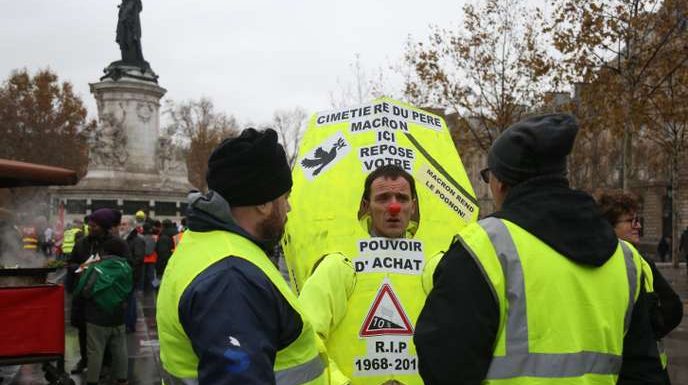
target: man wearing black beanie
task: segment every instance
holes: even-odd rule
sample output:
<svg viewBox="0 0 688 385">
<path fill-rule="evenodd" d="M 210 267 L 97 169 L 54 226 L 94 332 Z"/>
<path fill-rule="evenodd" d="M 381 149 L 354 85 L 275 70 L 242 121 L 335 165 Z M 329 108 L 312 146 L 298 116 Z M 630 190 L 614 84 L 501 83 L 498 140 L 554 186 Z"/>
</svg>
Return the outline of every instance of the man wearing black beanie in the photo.
<svg viewBox="0 0 688 385">
<path fill-rule="evenodd" d="M 249 127 L 236 138 L 226 139 L 215 148 L 209 158 L 206 178 L 209 189 L 208 194 L 190 193 L 187 215 L 188 228 L 168 263 L 159 292 L 157 306 L 157 318 L 164 383 L 233 384 L 319 384 L 325 382 L 325 360 L 320 356 L 315 332 L 299 306 L 295 296 L 268 257 L 283 234 L 287 213 L 290 209 L 287 198 L 292 185 L 291 173 L 283 147 L 279 144 L 275 130 L 258 131 Z"/>
<path fill-rule="evenodd" d="M 629 330 L 643 328 L 637 316 L 645 305 L 640 293 L 642 270 L 642 259 L 632 246 L 617 239 L 611 226 L 598 213 L 593 199 L 588 194 L 570 189 L 566 175 L 567 156 L 572 150 L 578 128 L 575 118 L 566 114 L 550 114 L 530 118 L 512 125 L 495 140 L 488 154 L 488 167 L 480 174 L 490 187 L 497 211 L 492 215 L 464 228 L 437 267 L 433 276 L 434 286 L 419 317 L 414 337 L 419 359 L 419 371 L 426 384 L 478 384 L 507 379 L 514 383 L 546 383 L 565 378 L 571 383 L 615 384 L 621 367 L 623 346 L 630 343 Z"/>
</svg>

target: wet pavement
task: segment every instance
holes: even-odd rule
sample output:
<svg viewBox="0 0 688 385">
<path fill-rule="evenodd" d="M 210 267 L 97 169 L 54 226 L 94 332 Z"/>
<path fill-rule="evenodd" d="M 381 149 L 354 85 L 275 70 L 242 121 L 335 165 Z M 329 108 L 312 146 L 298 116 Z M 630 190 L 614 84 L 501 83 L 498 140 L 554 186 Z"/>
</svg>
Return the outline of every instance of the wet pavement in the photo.
<svg viewBox="0 0 688 385">
<path fill-rule="evenodd" d="M 129 354 L 129 385 L 145 385 L 160 384 L 160 371 L 159 348 L 155 317 L 155 295 L 152 291 L 144 294 L 138 293 L 138 315 L 137 332 L 127 335 L 127 339 Z M 682 323 L 664 339 L 666 349 L 669 359 L 669 374 L 674 385 L 688 384 L 688 279 L 685 264 L 682 264 L 680 269 L 674 269 L 668 264 L 659 263 L 658 268 L 681 297 L 684 304 L 684 315 Z M 3 380 L 1 385 L 28 385 L 47 384 L 40 364 L 29 364 L 20 366 L 0 367 L 0 376 Z M 66 339 L 65 366 L 67 371 L 76 365 L 79 358 L 77 336 L 76 329 L 67 326 L 65 331 Z M 86 384 L 85 374 L 71 375 L 76 385 Z M 100 384 L 111 384 L 115 382 L 107 377 L 101 380 Z M 69 306 L 66 306 L 66 324 L 69 325 Z M 69 297 L 65 302 L 69 304 Z"/>
<path fill-rule="evenodd" d="M 658 263 L 661 272 L 674 289 L 680 296 L 684 306 L 683 319 L 680 325 L 664 339 L 664 343 L 669 360 L 668 370 L 673 385 L 681 385 L 688 384 L 688 275 L 686 272 L 686 267 L 683 262 L 679 269 L 675 269 L 668 263 Z"/>
</svg>

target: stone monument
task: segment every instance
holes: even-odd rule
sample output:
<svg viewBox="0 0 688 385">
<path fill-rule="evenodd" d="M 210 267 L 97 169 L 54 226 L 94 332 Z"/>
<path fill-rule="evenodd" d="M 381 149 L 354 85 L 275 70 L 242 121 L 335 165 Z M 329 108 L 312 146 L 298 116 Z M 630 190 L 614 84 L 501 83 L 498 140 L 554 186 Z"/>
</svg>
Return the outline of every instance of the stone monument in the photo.
<svg viewBox="0 0 688 385">
<path fill-rule="evenodd" d="M 75 186 L 67 188 L 55 188 L 55 200 L 65 203 L 68 219 L 80 218 L 101 207 L 119 208 L 127 215 L 142 209 L 157 218 L 178 218 L 184 214 L 186 195 L 193 187 L 188 183 L 186 166 L 182 154 L 173 146 L 172 139 L 168 134 L 160 132 L 160 100 L 167 91 L 158 85 L 158 77 L 144 58 L 141 46 L 141 28 L 139 14 L 142 10 L 141 0 L 122 0 L 119 9 L 115 40 L 120 46 L 121 59 L 108 64 L 99 82 L 89 84 L 97 103 L 98 119 L 97 125 L 86 132 L 89 143 L 89 162 L 87 175 Z"/>
</svg>

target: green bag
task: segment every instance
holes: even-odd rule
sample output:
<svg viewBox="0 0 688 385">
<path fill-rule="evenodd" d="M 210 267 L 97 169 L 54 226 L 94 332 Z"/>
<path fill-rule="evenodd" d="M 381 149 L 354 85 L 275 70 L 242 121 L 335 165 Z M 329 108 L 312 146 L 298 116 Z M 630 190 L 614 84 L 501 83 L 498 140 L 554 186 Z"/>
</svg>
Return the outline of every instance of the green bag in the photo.
<svg viewBox="0 0 688 385">
<path fill-rule="evenodd" d="M 80 295 L 85 298 L 93 299 L 100 308 L 111 313 L 120 307 L 130 294 L 133 284 L 132 268 L 124 258 L 113 256 L 92 264 L 83 272 L 81 277 L 75 290 L 75 295 Z"/>
</svg>

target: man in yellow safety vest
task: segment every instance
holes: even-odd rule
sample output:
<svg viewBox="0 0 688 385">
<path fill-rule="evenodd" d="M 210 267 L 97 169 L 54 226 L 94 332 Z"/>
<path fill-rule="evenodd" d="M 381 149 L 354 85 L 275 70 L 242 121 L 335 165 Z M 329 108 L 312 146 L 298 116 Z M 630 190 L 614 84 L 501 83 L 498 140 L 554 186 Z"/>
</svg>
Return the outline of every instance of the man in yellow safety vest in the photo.
<svg viewBox="0 0 688 385">
<path fill-rule="evenodd" d="M 170 259 L 158 294 L 157 319 L 164 384 L 275 384 L 279 385 L 326 384 L 326 358 L 321 357 L 316 334 L 293 293 L 267 255 L 273 251 L 283 232 L 287 213 L 290 209 L 287 198 L 292 185 L 292 178 L 283 147 L 279 144 L 275 130 L 258 131 L 247 128 L 236 138 L 224 140 L 212 153 L 208 162 L 207 182 L 210 190 L 207 194 L 191 194 L 188 212 L 188 231 Z"/>
<path fill-rule="evenodd" d="M 427 385 L 448 384 L 615 384 L 621 367 L 626 336 L 634 335 L 628 330 L 637 328 L 636 315 L 642 314 L 641 277 L 646 268 L 636 250 L 629 244 L 618 239 L 609 223 L 598 214 L 594 200 L 587 194 L 570 188 L 566 177 L 567 157 L 573 146 L 578 127 L 574 118 L 566 114 L 552 114 L 529 118 L 510 127 L 493 143 L 488 155 L 488 167 L 481 174 L 490 188 L 497 210 L 494 214 L 464 228 L 436 268 L 433 288 L 420 315 L 414 337 L 420 362 L 420 373 Z"/>
<path fill-rule="evenodd" d="M 306 281 L 299 297 L 319 336 L 326 344 L 330 359 L 331 385 L 355 384 L 421 384 L 414 347 L 411 339 L 416 319 L 424 301 L 424 294 L 421 279 L 425 262 L 422 242 L 414 238 L 410 226 L 418 208 L 416 187 L 413 177 L 399 166 L 385 165 L 373 171 L 366 177 L 361 205 L 362 223 L 360 234 L 356 239 L 356 250 L 347 250 L 347 245 L 342 245 L 341 252 L 328 254 L 319 261 L 313 273 Z"/>
<path fill-rule="evenodd" d="M 63 259 L 70 260 L 72 252 L 77 241 L 83 236 L 83 232 L 81 227 L 81 223 L 76 221 L 73 223 L 68 225 L 66 230 L 64 232 L 62 246 Z"/>
</svg>

